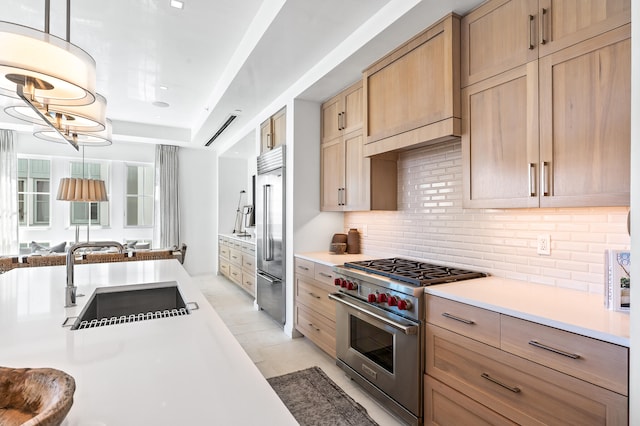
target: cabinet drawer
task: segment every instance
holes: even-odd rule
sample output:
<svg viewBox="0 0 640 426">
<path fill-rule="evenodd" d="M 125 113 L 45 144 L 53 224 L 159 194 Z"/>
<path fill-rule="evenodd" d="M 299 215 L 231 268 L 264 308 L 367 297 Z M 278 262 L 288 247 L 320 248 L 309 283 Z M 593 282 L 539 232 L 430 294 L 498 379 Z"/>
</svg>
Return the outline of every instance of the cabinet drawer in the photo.
<svg viewBox="0 0 640 426">
<path fill-rule="evenodd" d="M 227 259 L 228 261 L 230 254 L 230 249 L 226 245 L 220 244 L 219 245 L 219 257 L 222 258 Z"/>
<path fill-rule="evenodd" d="M 295 291 L 296 303 L 300 303 L 326 317 L 334 321 L 336 317 L 336 311 L 335 302 L 328 298 L 329 291 L 326 288 L 314 285 L 312 281 L 303 276 L 298 276 L 296 279 L 296 287 Z"/>
<path fill-rule="evenodd" d="M 496 347 L 500 347 L 500 314 L 480 308 L 450 300 L 430 295 L 426 295 L 426 318 L 428 322 L 471 338 L 491 345 Z"/>
<path fill-rule="evenodd" d="M 255 256 L 246 253 L 242 255 L 242 268 L 248 271 L 254 271 L 255 269 Z"/>
<path fill-rule="evenodd" d="M 501 349 L 590 382 L 628 396 L 628 349 L 623 347 L 550 327 L 503 315 L 501 321 Z"/>
<path fill-rule="evenodd" d="M 628 422 L 627 413 L 628 399 L 621 395 L 511 354 L 436 326 L 428 325 L 426 333 L 426 370 L 429 375 L 450 385 L 451 387 L 519 424 L 624 425 Z"/>
<path fill-rule="evenodd" d="M 234 282 L 239 285 L 242 285 L 242 272 L 241 268 L 231 263 L 229 266 L 229 278 Z"/>
<path fill-rule="evenodd" d="M 230 272 L 229 271 L 229 262 L 221 258 L 220 260 L 219 258 L 219 272 L 223 275 L 228 277 Z"/>
<path fill-rule="evenodd" d="M 255 274 L 253 273 L 248 273 L 245 271 L 243 271 L 242 276 L 242 282 L 241 286 L 250 294 L 254 296 L 255 296 Z"/>
<path fill-rule="evenodd" d="M 240 250 L 236 248 L 230 248 L 229 251 L 229 261 L 233 264 L 240 266 L 242 266 L 242 254 Z"/>
<path fill-rule="evenodd" d="M 515 425 L 517 424 L 500 415 L 451 388 L 429 376 L 425 374 L 425 386 L 424 390 L 425 398 L 425 414 L 424 425 L 475 425 L 479 426 L 502 425 Z"/>
<path fill-rule="evenodd" d="M 254 257 L 255 257 L 256 251 L 255 245 L 246 243 L 242 246 L 242 249 L 243 253 L 250 255 Z"/>
<path fill-rule="evenodd" d="M 331 266 L 316 263 L 314 266 L 314 276 L 315 280 L 319 281 L 332 287 L 334 284 L 335 274 Z"/>
<path fill-rule="evenodd" d="M 296 305 L 295 317 L 296 329 L 308 338 L 323 350 L 334 358 L 336 357 L 335 323 L 314 312 L 303 305 Z"/>
<path fill-rule="evenodd" d="M 295 273 L 307 276 L 313 278 L 314 276 L 314 263 L 308 260 L 299 258 L 295 258 Z"/>
</svg>

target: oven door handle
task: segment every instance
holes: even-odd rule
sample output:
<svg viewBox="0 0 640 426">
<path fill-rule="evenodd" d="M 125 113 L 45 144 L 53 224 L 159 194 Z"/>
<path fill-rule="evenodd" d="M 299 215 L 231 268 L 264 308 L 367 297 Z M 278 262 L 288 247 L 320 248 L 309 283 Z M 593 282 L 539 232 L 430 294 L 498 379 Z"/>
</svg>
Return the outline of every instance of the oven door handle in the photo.
<svg viewBox="0 0 640 426">
<path fill-rule="evenodd" d="M 418 325 L 413 325 L 407 326 L 396 322 L 383 316 L 371 311 L 362 308 L 355 303 L 349 301 L 344 299 L 340 294 L 329 294 L 328 297 L 333 300 L 337 302 L 341 303 L 363 314 L 374 318 L 402 332 L 407 335 L 414 335 L 418 333 L 419 327 Z"/>
</svg>

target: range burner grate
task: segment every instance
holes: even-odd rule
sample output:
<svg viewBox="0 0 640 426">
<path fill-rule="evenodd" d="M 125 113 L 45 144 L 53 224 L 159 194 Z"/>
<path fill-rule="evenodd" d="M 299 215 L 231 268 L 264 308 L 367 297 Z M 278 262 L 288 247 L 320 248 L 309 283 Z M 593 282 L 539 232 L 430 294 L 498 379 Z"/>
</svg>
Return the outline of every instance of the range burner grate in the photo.
<svg viewBox="0 0 640 426">
<path fill-rule="evenodd" d="M 455 268 L 406 259 L 400 258 L 388 258 L 363 261 L 347 262 L 344 266 L 364 271 L 370 273 L 380 275 L 416 286 L 423 286 L 483 277 L 487 274 L 463 269 Z"/>
</svg>

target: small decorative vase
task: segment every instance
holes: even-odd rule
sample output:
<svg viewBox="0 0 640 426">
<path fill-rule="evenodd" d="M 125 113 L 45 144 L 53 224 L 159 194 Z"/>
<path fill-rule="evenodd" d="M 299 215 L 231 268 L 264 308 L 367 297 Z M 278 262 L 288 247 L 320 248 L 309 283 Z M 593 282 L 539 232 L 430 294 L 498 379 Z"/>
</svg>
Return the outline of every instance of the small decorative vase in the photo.
<svg viewBox="0 0 640 426">
<path fill-rule="evenodd" d="M 348 231 L 347 238 L 347 253 L 352 254 L 360 254 L 360 234 L 356 228 L 352 228 Z"/>
</svg>

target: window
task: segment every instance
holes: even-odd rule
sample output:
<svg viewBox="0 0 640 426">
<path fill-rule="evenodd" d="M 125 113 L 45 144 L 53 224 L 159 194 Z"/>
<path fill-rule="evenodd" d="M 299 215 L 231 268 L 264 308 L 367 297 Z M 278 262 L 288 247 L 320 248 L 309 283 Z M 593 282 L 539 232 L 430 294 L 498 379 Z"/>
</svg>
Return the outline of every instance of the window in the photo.
<svg viewBox="0 0 640 426">
<path fill-rule="evenodd" d="M 18 158 L 18 204 L 19 226 L 50 226 L 50 160 L 38 159 Z"/>
<path fill-rule="evenodd" d="M 154 171 L 152 165 L 126 165 L 126 179 L 125 226 L 134 227 L 153 226 L 154 187 Z"/>
<path fill-rule="evenodd" d="M 95 203 L 79 202 L 70 202 L 70 225 L 85 225 L 89 223 L 89 218 L 92 225 L 109 226 L 108 202 Z M 108 165 L 99 163 L 92 163 L 70 162 L 71 170 L 70 176 L 73 178 L 78 178 L 99 179 L 104 180 L 108 192 Z"/>
</svg>

